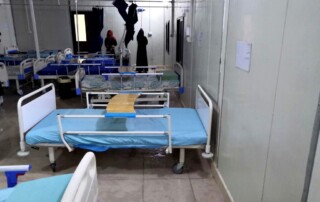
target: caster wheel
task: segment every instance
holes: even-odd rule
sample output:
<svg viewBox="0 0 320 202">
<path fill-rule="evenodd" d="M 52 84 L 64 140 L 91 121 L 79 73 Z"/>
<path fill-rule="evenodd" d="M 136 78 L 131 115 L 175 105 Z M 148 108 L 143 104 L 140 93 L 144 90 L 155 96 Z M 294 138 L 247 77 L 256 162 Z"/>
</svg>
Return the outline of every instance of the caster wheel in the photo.
<svg viewBox="0 0 320 202">
<path fill-rule="evenodd" d="M 182 164 L 178 163 L 174 164 L 172 167 L 173 173 L 178 174 L 182 174 L 183 172 L 183 170 L 184 166 Z"/>
<path fill-rule="evenodd" d="M 50 166 L 53 172 L 56 172 L 56 163 L 52 163 L 51 165 L 50 163 Z"/>
</svg>

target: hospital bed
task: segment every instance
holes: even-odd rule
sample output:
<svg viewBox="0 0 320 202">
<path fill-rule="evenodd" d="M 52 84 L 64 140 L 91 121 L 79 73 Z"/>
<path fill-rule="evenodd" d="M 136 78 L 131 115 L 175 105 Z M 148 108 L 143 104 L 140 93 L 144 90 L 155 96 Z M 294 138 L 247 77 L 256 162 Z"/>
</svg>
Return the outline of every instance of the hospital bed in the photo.
<svg viewBox="0 0 320 202">
<path fill-rule="evenodd" d="M 116 92 L 125 90 L 134 91 L 149 91 L 158 92 L 162 91 L 175 90 L 180 93 L 184 93 L 183 80 L 184 76 L 183 73 L 183 69 L 180 64 L 175 64 L 172 69 L 168 68 L 163 68 L 155 66 L 137 67 L 131 67 L 133 68 L 121 72 L 121 66 L 118 73 L 103 73 L 99 75 L 87 75 L 83 70 L 79 69 L 75 75 L 76 94 L 79 95 L 86 92 L 95 91 L 112 91 Z M 150 70 L 146 73 L 136 73 L 135 68 L 147 68 Z"/>
<path fill-rule="evenodd" d="M 78 63 L 73 61 L 74 60 L 66 59 L 65 60 L 65 56 L 61 53 L 56 54 L 58 55 L 51 55 L 44 59 L 44 58 L 37 59 L 34 63 L 34 79 L 36 80 L 40 80 L 41 82 L 41 86 L 44 86 L 45 82 L 45 80 L 48 80 L 57 79 L 62 76 L 67 76 L 72 79 L 73 79 L 75 74 L 78 67 Z"/>
<path fill-rule="evenodd" d="M 8 180 L 8 189 L 0 189 L 0 201 L 15 202 L 22 201 L 26 202 L 41 201 L 50 201 L 73 202 L 79 201 L 88 202 L 93 202 L 98 201 L 98 188 L 97 177 L 96 162 L 94 154 L 88 151 L 82 159 L 73 174 L 68 174 L 44 178 L 20 183 L 16 185 L 9 182 L 12 180 L 16 182 L 15 174 L 19 175 L 31 169 L 29 165 L 11 166 L 0 166 L 0 172 L 5 172 Z"/>
<path fill-rule="evenodd" d="M 102 56 L 100 55 L 96 57 L 89 58 L 85 58 L 85 55 L 78 58 L 72 54 L 70 49 L 66 49 L 63 54 L 61 52 L 56 55 L 51 55 L 44 59 L 42 58 L 36 60 L 34 64 L 34 80 L 41 80 L 41 86 L 44 86 L 46 80 L 57 79 L 62 76 L 67 76 L 71 79 L 74 79 L 76 72 L 80 67 L 84 69 L 85 73 L 90 75 L 99 74 L 106 72 L 110 72 L 110 70 L 103 67 L 107 66 L 114 65 L 115 59 L 110 56 Z"/>
<path fill-rule="evenodd" d="M 32 78 L 33 72 L 33 63 L 35 59 L 29 58 L 28 59 L 26 55 L 21 55 L 17 54 L 19 55 L 7 55 L 0 57 L 0 62 L 4 63 L 6 66 L 9 80 L 15 80 L 16 84 L 16 91 L 17 89 L 18 94 L 22 95 L 24 93 L 21 89 L 22 85 L 21 86 L 20 81 L 30 79 L 33 84 L 33 76 Z"/>
<path fill-rule="evenodd" d="M 104 151 L 112 148 L 116 149 L 121 148 L 166 148 L 167 153 L 171 153 L 172 149 L 176 148 L 180 149 L 180 156 L 179 161 L 173 168 L 174 173 L 182 173 L 185 159 L 185 149 L 206 149 L 202 156 L 211 159 L 213 155 L 210 151 L 211 127 L 213 105 L 211 99 L 199 85 L 197 89 L 195 109 L 187 108 L 169 108 L 169 93 L 149 93 L 152 94 L 167 95 L 167 99 L 162 106 L 164 108 L 153 108 L 153 102 L 150 109 L 141 102 L 145 109 L 138 109 L 133 113 L 106 113 L 106 109 L 90 109 L 95 105 L 90 102 L 91 93 L 87 93 L 87 109 L 56 109 L 56 101 L 55 92 L 53 84 L 49 84 L 19 99 L 17 106 L 18 110 L 20 141 L 20 150 L 17 154 L 20 156 L 28 156 L 29 152 L 26 145 L 27 144 L 33 147 L 48 147 L 49 155 L 49 161 L 54 172 L 56 166 L 54 154 L 54 148 L 59 147 L 64 147 L 71 151 L 76 148 L 87 149 L 97 151 Z M 111 93 L 105 92 L 92 92 L 98 96 L 102 96 Z M 109 103 L 100 103 L 100 105 L 109 107 Z M 138 107 L 140 100 L 137 100 L 135 107 Z M 35 98 L 30 101 L 30 97 Z M 122 93 L 113 93 L 118 95 Z M 45 90 L 46 94 L 42 94 Z"/>
</svg>

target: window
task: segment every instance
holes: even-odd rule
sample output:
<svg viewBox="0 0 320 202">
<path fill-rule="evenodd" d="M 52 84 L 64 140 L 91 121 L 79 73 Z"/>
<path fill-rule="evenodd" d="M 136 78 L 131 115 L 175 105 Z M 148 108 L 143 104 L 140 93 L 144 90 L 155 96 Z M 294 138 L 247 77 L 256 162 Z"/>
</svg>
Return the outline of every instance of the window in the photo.
<svg viewBox="0 0 320 202">
<path fill-rule="evenodd" d="M 181 63 L 179 64 L 183 65 L 183 47 L 184 31 L 184 17 L 179 17 L 177 21 L 177 33 L 176 50 L 176 62 Z"/>
<path fill-rule="evenodd" d="M 74 14 L 74 20 L 75 24 L 74 22 L 75 29 L 76 41 L 85 42 L 87 41 L 86 30 L 85 15 L 83 14 L 77 14 L 79 15 Z M 79 27 L 79 31 L 78 29 Z M 78 35 L 79 33 L 79 37 Z"/>
</svg>

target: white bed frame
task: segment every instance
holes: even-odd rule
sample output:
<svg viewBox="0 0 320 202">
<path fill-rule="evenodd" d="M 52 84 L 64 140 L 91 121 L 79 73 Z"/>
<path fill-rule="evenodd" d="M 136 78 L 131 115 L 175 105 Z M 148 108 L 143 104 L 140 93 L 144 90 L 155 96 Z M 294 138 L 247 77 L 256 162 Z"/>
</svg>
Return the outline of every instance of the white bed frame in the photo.
<svg viewBox="0 0 320 202">
<path fill-rule="evenodd" d="M 79 202 L 77 201 L 86 202 L 94 202 L 98 201 L 98 188 L 97 175 L 96 162 L 95 155 L 91 152 L 87 152 L 77 167 L 68 185 L 62 198 L 61 202 Z"/>
<path fill-rule="evenodd" d="M 20 80 L 25 80 L 29 78 L 31 79 L 32 87 L 34 87 L 33 76 L 32 78 L 33 73 L 32 71 L 27 73 L 24 72 L 24 70 L 28 68 L 32 68 L 35 59 L 31 58 L 29 58 L 24 60 L 18 65 L 11 66 L 7 66 L 7 68 L 8 76 L 9 80 L 15 80 L 16 82 L 16 88 L 17 92 L 19 95 L 23 95 L 23 90 L 22 92 L 21 87 L 24 85 L 20 85 Z M 10 72 L 10 68 L 17 68 L 19 69 L 19 73 L 18 74 Z"/>
<path fill-rule="evenodd" d="M 25 133 L 50 113 L 56 109 L 56 103 L 55 90 L 53 84 L 49 84 L 27 95 L 20 98 L 18 102 L 18 111 L 20 138 L 20 150 L 17 154 L 20 156 L 27 156 L 29 152 L 26 147 L 25 138 Z M 201 155 L 205 158 L 211 158 L 214 156 L 210 151 L 212 113 L 213 113 L 213 104 L 210 98 L 202 88 L 198 85 L 196 96 L 196 109 L 200 119 L 204 126 L 207 134 L 207 143 L 204 145 L 180 146 L 173 146 L 169 143 L 167 151 L 170 154 L 172 148 L 176 148 L 180 149 L 180 154 L 179 161 L 173 168 L 174 173 L 182 173 L 185 160 L 185 149 L 205 149 L 205 152 Z M 49 160 L 52 168 L 54 172 L 56 165 L 54 155 L 54 147 L 66 147 L 70 152 L 74 148 L 66 142 L 63 141 L 63 144 L 38 144 L 32 146 L 41 146 L 48 147 L 49 153 Z M 83 116 L 58 115 L 58 124 L 60 127 L 60 137 L 64 140 L 64 135 L 70 133 L 75 133 L 75 131 L 63 131 L 63 127 L 60 118 L 88 118 L 94 116 L 89 116 L 81 115 Z M 161 118 L 168 118 L 168 131 L 162 131 L 162 134 L 168 135 L 169 141 L 171 143 L 171 131 L 170 129 L 171 125 L 170 116 L 165 116 L 161 115 Z M 89 95 L 95 94 L 98 95 L 107 95 L 111 93 L 101 93 L 93 92 L 91 93 L 87 93 L 87 107 L 92 107 L 95 105 L 90 102 Z M 46 91 L 46 93 L 41 95 L 28 103 L 22 103 L 27 99 L 36 95 L 36 94 Z M 88 134 L 92 133 L 92 131 L 76 131 L 76 133 Z M 95 132 L 104 135 L 111 133 L 107 131 L 99 131 Z M 98 99 L 100 103 L 95 106 L 101 106 L 101 99 Z M 168 106 L 169 101 L 168 101 L 162 106 Z M 141 132 L 146 133 L 150 134 L 150 132 Z M 169 99 L 169 95 L 167 95 L 167 99 Z M 95 116 L 93 118 L 101 118 Z M 105 107 L 107 104 L 104 104 Z"/>
<path fill-rule="evenodd" d="M 125 76 L 142 76 L 155 75 L 159 75 L 160 77 L 160 83 L 161 81 L 161 76 L 164 74 L 157 71 L 164 70 L 173 70 L 170 68 L 160 68 L 157 66 L 124 66 L 122 67 L 116 66 L 107 68 L 121 68 L 125 67 L 128 70 L 127 73 L 105 73 L 101 75 L 112 76 L 119 76 L 121 79 L 121 83 L 122 81 L 122 77 Z M 178 93 L 183 93 L 184 89 L 184 76 L 183 67 L 178 63 L 176 63 L 173 68 L 174 71 L 178 74 L 180 78 L 180 82 L 179 87 L 175 88 L 171 88 L 167 89 L 168 88 L 154 89 L 131 89 L 127 91 L 139 91 L 149 92 L 147 91 L 156 92 L 160 92 L 172 90 L 177 90 L 180 92 Z M 80 68 L 80 69 L 76 72 L 75 77 L 76 94 L 81 96 L 83 92 L 84 93 L 89 92 L 87 91 L 82 89 L 81 85 L 81 81 L 83 80 L 86 75 L 84 70 Z M 137 73 L 133 74 L 130 72 L 135 72 L 136 68 L 149 68 L 148 73 Z M 123 89 L 119 90 L 107 89 L 105 90 L 113 92 L 123 91 Z M 91 90 L 89 91 L 93 91 L 95 90 Z M 122 82 L 121 85 L 122 87 Z"/>
<path fill-rule="evenodd" d="M 61 202 L 77 202 L 79 201 L 84 202 L 94 202 L 98 201 L 98 196 L 99 188 L 98 190 L 97 172 L 95 155 L 91 152 L 87 152 L 80 162 L 72 176 L 70 180 L 62 197 Z M 25 172 L 30 171 L 31 167 L 30 165 L 15 165 L 13 166 L 0 166 L 0 172 Z M 59 186 L 59 184 L 56 185 Z"/>
<path fill-rule="evenodd" d="M 33 69 L 34 71 L 34 79 L 36 80 L 40 80 L 41 82 L 41 86 L 42 88 L 45 84 L 45 80 L 53 80 L 57 79 L 62 76 L 67 76 L 71 79 L 74 79 L 75 75 L 73 74 L 60 75 L 56 73 L 55 75 L 42 75 L 36 74 L 40 71 L 46 67 L 47 67 L 48 64 L 53 62 L 58 61 L 64 58 L 64 56 L 62 53 L 58 53 L 58 55 L 51 55 L 44 59 L 43 58 L 37 59 L 34 63 Z M 69 64 L 56 64 L 62 66 L 71 65 Z"/>
</svg>

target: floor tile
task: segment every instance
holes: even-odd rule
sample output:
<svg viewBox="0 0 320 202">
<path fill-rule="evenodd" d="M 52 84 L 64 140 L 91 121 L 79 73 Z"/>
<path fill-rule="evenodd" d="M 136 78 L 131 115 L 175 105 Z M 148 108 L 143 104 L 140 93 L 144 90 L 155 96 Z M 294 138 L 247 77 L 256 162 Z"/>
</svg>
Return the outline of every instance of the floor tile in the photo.
<svg viewBox="0 0 320 202">
<path fill-rule="evenodd" d="M 171 154 L 166 154 L 162 151 L 158 152 L 160 153 L 154 154 L 154 153 L 147 155 L 145 155 L 144 160 L 144 178 L 147 179 L 166 178 L 170 179 L 172 178 L 183 179 L 187 179 L 188 177 L 187 171 L 181 174 L 177 174 L 173 173 L 172 168 L 172 167 L 178 160 Z"/>
<path fill-rule="evenodd" d="M 194 202 L 196 201 L 193 193 L 191 185 L 189 179 L 145 179 L 144 182 L 144 191 L 143 196 L 144 201 L 149 202 Z"/>
<path fill-rule="evenodd" d="M 143 181 L 141 180 L 101 180 L 99 177 L 98 181 L 99 185 L 99 201 L 108 202 L 142 202 L 143 188 Z"/>
<path fill-rule="evenodd" d="M 197 202 L 223 202 L 224 200 L 224 198 L 216 182 L 212 179 L 190 179 L 195 197 Z"/>
</svg>

